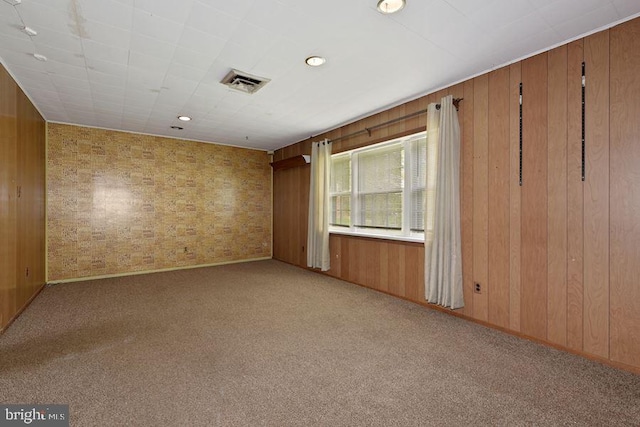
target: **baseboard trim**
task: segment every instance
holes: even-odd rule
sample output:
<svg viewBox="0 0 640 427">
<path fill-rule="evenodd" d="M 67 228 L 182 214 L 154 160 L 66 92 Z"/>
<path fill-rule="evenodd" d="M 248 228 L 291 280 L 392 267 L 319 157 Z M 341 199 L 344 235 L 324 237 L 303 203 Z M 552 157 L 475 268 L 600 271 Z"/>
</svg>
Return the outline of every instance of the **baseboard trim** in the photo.
<svg viewBox="0 0 640 427">
<path fill-rule="evenodd" d="M 492 329 L 523 339 L 543 345 L 590 360 L 621 370 L 640 375 L 640 367 L 625 364 L 564 346 L 545 340 L 527 335 L 520 332 L 509 329 L 480 320 L 471 317 L 447 308 L 433 304 L 431 304 L 426 301 L 422 302 L 381 290 L 359 283 L 328 274 L 319 270 L 294 264 L 292 263 L 274 258 L 275 260 L 317 273 L 384 294 L 426 307 L 427 308 L 460 318 L 480 325 Z"/>
<path fill-rule="evenodd" d="M 273 257 L 261 257 L 259 258 L 255 258 L 239 260 L 228 261 L 216 263 L 202 264 L 187 266 L 171 267 L 169 268 L 129 272 L 95 276 L 89 276 L 74 278 L 55 280 L 47 282 L 47 285 L 55 285 L 65 283 L 77 282 L 112 278 L 132 276 L 146 274 L 183 270 L 199 268 L 212 267 L 216 266 L 234 264 L 251 262 L 269 260 Z"/>
</svg>

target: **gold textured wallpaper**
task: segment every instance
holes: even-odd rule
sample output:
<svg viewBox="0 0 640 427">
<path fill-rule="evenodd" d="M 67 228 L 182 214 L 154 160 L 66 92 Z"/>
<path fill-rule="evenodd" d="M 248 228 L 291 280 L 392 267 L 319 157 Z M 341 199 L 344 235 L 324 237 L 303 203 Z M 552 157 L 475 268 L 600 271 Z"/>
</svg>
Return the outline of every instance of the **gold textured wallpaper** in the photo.
<svg viewBox="0 0 640 427">
<path fill-rule="evenodd" d="M 49 123 L 48 128 L 47 197 L 48 281 L 218 263 L 271 256 L 271 174 L 267 152 L 225 146 L 122 132 Z"/>
</svg>

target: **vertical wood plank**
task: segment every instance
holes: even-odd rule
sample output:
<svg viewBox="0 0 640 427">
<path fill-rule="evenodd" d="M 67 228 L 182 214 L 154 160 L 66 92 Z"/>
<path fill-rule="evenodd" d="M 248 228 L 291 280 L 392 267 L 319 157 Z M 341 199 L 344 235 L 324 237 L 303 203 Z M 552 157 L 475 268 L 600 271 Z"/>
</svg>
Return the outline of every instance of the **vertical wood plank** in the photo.
<svg viewBox="0 0 640 427">
<path fill-rule="evenodd" d="M 562 345 L 566 345 L 567 326 L 567 45 L 549 51 L 548 58 L 548 180 L 548 272 L 547 337 L 549 341 Z"/>
<path fill-rule="evenodd" d="M 609 31 L 603 31 L 585 38 L 584 47 L 587 80 L 586 87 L 586 172 L 584 191 L 584 306 L 585 310 L 584 337 L 584 351 L 603 357 L 609 357 Z"/>
<path fill-rule="evenodd" d="M 388 242 L 384 241 L 380 243 L 380 270 L 379 274 L 380 278 L 380 290 L 384 292 L 389 292 L 389 267 L 390 269 L 389 261 Z"/>
<path fill-rule="evenodd" d="M 346 280 L 356 283 L 361 283 L 359 280 L 360 268 L 361 270 L 360 261 L 361 257 L 359 253 L 359 239 L 355 238 L 348 238 L 348 244 L 349 248 L 348 252 L 349 256 L 349 265 L 350 263 L 349 274 Z"/>
<path fill-rule="evenodd" d="M 640 275 L 640 223 L 638 217 L 640 210 L 640 143 L 640 126 L 638 120 L 640 116 L 640 57 L 636 54 L 640 49 L 640 20 L 636 19 L 610 29 L 611 133 L 611 219 L 610 240 L 611 244 L 610 263 L 611 309 L 610 307 L 611 335 L 610 340 L 612 360 L 640 368 L 640 287 L 637 282 Z"/>
<path fill-rule="evenodd" d="M 474 91 L 473 80 L 471 79 L 463 84 L 463 94 L 464 100 L 461 104 L 461 109 L 463 113 L 461 125 L 462 130 L 461 141 L 462 145 L 461 150 L 462 165 L 461 172 L 462 199 L 461 208 L 461 229 L 462 251 L 463 275 L 464 315 L 473 316 L 473 202 L 473 181 L 474 177 L 473 170 L 474 157 L 473 144 Z"/>
<path fill-rule="evenodd" d="M 350 250 L 349 239 L 346 235 L 341 238 L 341 263 L 340 267 L 341 271 L 341 278 L 348 280 L 351 274 L 350 269 Z"/>
<path fill-rule="evenodd" d="M 411 245 L 405 247 L 405 293 L 405 297 L 414 301 L 419 301 L 420 287 L 424 289 L 424 273 L 421 278 L 419 275 L 420 271 L 419 262 L 419 251 L 417 246 Z"/>
<path fill-rule="evenodd" d="M 16 115 L 16 95 L 17 85 L 0 63 L 0 328 L 2 328 L 9 322 L 16 311 L 16 271 L 17 259 L 16 255 L 17 247 L 17 225 L 16 186 L 17 164 Z"/>
<path fill-rule="evenodd" d="M 31 278 L 26 274 L 27 270 L 33 270 L 33 237 L 34 229 L 33 208 L 35 207 L 33 177 L 37 163 L 37 159 L 31 159 L 34 141 L 30 129 L 29 110 L 30 102 L 19 88 L 16 94 L 17 122 L 17 156 L 18 162 L 17 183 L 22 188 L 21 195 L 17 200 L 17 255 L 16 308 L 22 308 L 31 296 Z"/>
<path fill-rule="evenodd" d="M 336 234 L 330 234 L 330 254 L 331 260 L 330 269 L 327 273 L 336 278 L 341 276 L 341 236 Z"/>
<path fill-rule="evenodd" d="M 364 240 L 363 243 L 365 248 L 364 253 L 366 258 L 365 260 L 366 266 L 364 284 L 369 287 L 379 290 L 380 288 L 380 242 L 372 239 Z"/>
<path fill-rule="evenodd" d="M 399 251 L 400 245 L 394 242 L 389 242 L 387 251 L 388 255 L 388 292 L 394 295 L 400 295 L 400 282 L 401 278 L 400 275 L 400 258 Z M 402 280 L 404 280 L 403 276 Z"/>
<path fill-rule="evenodd" d="M 584 59 L 583 46 L 583 39 L 568 44 L 567 101 L 567 228 L 567 346 L 575 350 L 582 350 L 583 346 L 583 279 L 584 269 L 583 264 L 584 230 L 583 218 L 584 206 L 584 198 L 583 183 L 581 177 L 581 160 L 582 156 L 581 139 L 582 120 L 581 115 L 581 65 Z"/>
<path fill-rule="evenodd" d="M 521 312 L 522 318 L 521 329 L 524 334 L 545 340 L 547 329 L 547 167 L 547 53 L 522 61 L 523 101 L 523 147 L 522 222 L 521 236 L 522 252 L 521 267 L 522 271 Z"/>
<path fill-rule="evenodd" d="M 519 120 L 519 88 L 521 81 L 521 61 L 509 66 L 510 76 L 509 90 L 510 127 L 510 203 L 509 207 L 510 223 L 510 238 L 509 242 L 510 252 L 510 281 L 509 328 L 515 331 L 521 330 L 521 229 L 521 188 L 519 184 L 519 175 L 520 171 L 519 160 L 519 133 L 520 129 Z"/>
<path fill-rule="evenodd" d="M 488 93 L 488 74 L 474 78 L 474 162 L 473 166 L 474 180 L 473 231 L 473 272 L 474 282 L 479 283 L 483 289 L 482 293 L 474 293 L 473 312 L 473 317 L 484 321 L 488 321 L 488 293 L 489 289 L 488 278 L 488 104 L 489 100 Z"/>
<path fill-rule="evenodd" d="M 406 274 L 407 270 L 406 253 L 406 246 L 402 244 L 398 244 L 398 267 L 399 265 L 398 274 L 398 295 L 402 297 L 406 297 Z"/>
<path fill-rule="evenodd" d="M 416 246 L 417 252 L 417 270 L 416 274 L 418 279 L 418 302 L 426 302 L 425 289 L 425 265 L 424 261 L 425 255 L 425 250 L 424 245 Z"/>
<path fill-rule="evenodd" d="M 509 327 L 509 307 L 510 297 L 509 268 L 509 200 L 510 194 L 509 181 L 510 175 L 509 112 L 509 68 L 505 67 L 489 73 L 489 140 L 488 197 L 489 201 L 488 208 L 488 285 L 485 290 L 488 294 L 488 318 L 490 323 L 503 327 Z"/>
</svg>

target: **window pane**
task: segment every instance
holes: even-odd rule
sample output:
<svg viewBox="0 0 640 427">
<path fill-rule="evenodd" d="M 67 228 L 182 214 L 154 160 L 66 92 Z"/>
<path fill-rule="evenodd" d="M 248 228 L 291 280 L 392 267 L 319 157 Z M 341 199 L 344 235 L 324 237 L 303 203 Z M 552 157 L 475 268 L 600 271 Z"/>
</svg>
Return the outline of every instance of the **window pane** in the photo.
<svg viewBox="0 0 640 427">
<path fill-rule="evenodd" d="M 412 171 L 412 175 L 411 180 L 413 189 L 424 188 L 426 181 L 427 157 L 427 148 L 426 137 L 423 136 L 416 139 L 411 142 L 411 147 L 412 151 L 411 155 Z"/>
<path fill-rule="evenodd" d="M 350 220 L 351 210 L 350 206 L 351 202 L 351 197 L 348 193 L 347 195 L 341 195 L 331 196 L 331 212 L 330 223 L 333 225 L 350 226 Z"/>
<path fill-rule="evenodd" d="M 331 193 L 342 193 L 351 191 L 351 163 L 350 156 L 340 156 L 332 157 L 331 167 L 330 190 Z"/>
<path fill-rule="evenodd" d="M 410 227 L 412 231 L 422 231 L 424 228 L 424 190 L 426 182 L 427 160 L 427 145 L 426 136 L 423 135 L 411 141 L 411 162 L 412 166 L 411 187 L 411 222 Z"/>
<path fill-rule="evenodd" d="M 427 175 L 430 171 L 427 162 L 428 146 L 425 131 L 411 136 L 399 138 L 379 144 L 332 155 L 330 190 L 331 206 L 330 220 L 334 232 L 351 232 L 358 234 L 378 236 L 382 235 L 406 237 L 412 239 L 421 237 L 425 222 L 424 199 L 434 192 L 427 189 Z"/>
<path fill-rule="evenodd" d="M 376 228 L 402 229 L 402 192 L 395 192 L 393 193 L 387 193 L 365 194 L 359 196 L 359 221 L 358 226 Z"/>
<path fill-rule="evenodd" d="M 411 226 L 412 231 L 424 231 L 424 189 L 418 189 L 412 191 L 411 199 L 412 203 Z"/>
<path fill-rule="evenodd" d="M 394 144 L 389 146 L 362 152 L 357 155 L 358 167 L 358 187 L 360 193 L 368 193 L 385 192 L 402 190 L 404 183 L 404 179 L 403 148 L 402 144 Z"/>
</svg>

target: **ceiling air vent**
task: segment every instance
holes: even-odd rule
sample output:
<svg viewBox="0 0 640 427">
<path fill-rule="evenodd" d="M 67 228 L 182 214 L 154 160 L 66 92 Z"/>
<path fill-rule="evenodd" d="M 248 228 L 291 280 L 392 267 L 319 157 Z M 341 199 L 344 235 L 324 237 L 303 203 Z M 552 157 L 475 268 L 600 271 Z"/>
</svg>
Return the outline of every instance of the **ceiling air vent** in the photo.
<svg viewBox="0 0 640 427">
<path fill-rule="evenodd" d="M 252 94 L 256 92 L 271 80 L 267 79 L 232 69 L 224 78 L 221 82 L 231 88 L 245 93 Z"/>
</svg>

